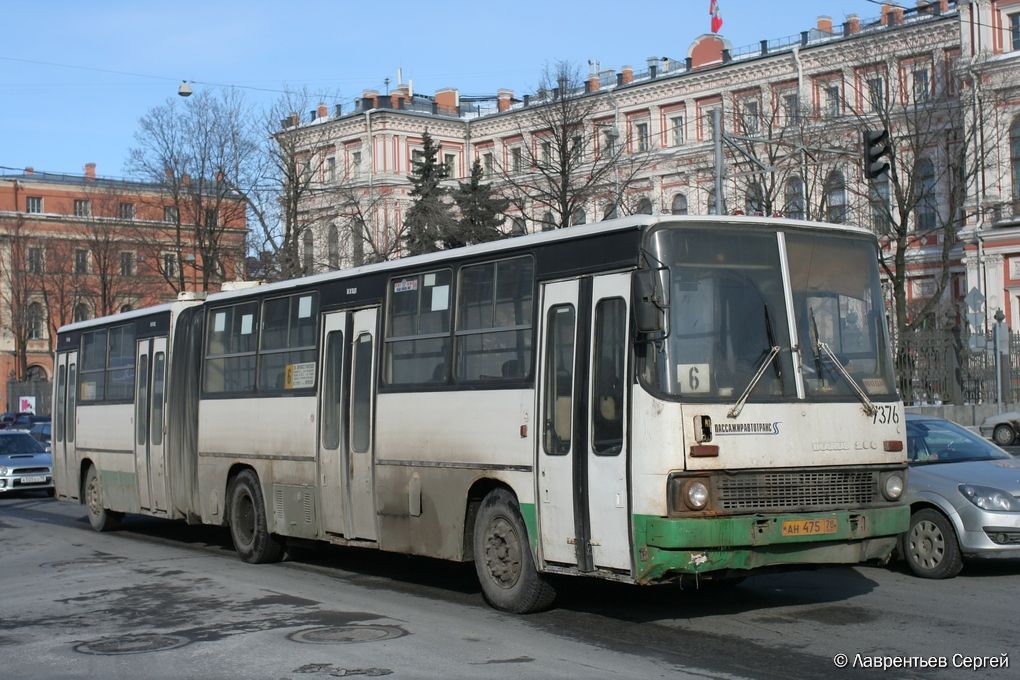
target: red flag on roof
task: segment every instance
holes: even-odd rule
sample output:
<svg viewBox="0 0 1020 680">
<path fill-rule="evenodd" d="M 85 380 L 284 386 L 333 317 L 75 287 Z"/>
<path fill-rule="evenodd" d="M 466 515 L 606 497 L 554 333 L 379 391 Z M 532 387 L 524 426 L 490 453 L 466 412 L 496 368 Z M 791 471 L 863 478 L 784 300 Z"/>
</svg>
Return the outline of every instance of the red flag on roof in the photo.
<svg viewBox="0 0 1020 680">
<path fill-rule="evenodd" d="M 711 16 L 711 31 L 714 33 L 718 33 L 723 24 L 723 20 L 720 15 L 719 11 L 718 2 L 717 0 L 711 0 L 710 4 L 709 13 Z"/>
</svg>

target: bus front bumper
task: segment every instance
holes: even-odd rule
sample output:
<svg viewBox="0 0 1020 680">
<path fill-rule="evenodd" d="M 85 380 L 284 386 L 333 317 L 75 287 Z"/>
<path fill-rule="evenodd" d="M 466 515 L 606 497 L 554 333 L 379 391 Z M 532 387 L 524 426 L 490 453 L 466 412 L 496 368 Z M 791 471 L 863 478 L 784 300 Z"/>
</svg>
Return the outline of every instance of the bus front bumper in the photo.
<svg viewBox="0 0 1020 680">
<path fill-rule="evenodd" d="M 703 518 L 672 518 L 637 516 L 634 521 L 636 580 L 640 583 L 652 583 L 680 576 L 730 570 L 746 570 L 779 565 L 848 564 L 889 558 L 900 535 L 908 529 L 909 506 L 860 510 Z"/>
</svg>

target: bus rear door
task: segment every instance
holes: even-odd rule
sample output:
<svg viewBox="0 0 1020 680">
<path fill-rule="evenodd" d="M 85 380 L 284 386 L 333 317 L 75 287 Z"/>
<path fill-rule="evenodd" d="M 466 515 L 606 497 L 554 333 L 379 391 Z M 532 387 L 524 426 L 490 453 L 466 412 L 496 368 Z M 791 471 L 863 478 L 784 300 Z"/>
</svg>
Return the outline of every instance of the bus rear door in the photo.
<svg viewBox="0 0 1020 680">
<path fill-rule="evenodd" d="M 59 497 L 78 500 L 79 496 L 79 485 L 74 438 L 75 440 L 77 380 L 77 351 L 59 353 L 57 360 L 57 374 L 54 397 L 54 413 L 52 435 L 52 451 L 55 492 Z"/>
</svg>

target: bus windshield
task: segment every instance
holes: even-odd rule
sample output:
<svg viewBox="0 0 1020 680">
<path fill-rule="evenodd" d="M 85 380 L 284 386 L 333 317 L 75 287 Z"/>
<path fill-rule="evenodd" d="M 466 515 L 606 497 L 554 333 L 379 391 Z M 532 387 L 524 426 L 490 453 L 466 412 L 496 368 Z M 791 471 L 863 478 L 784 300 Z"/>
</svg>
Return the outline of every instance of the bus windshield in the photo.
<svg viewBox="0 0 1020 680">
<path fill-rule="evenodd" d="M 793 353 L 799 350 L 808 399 L 855 399 L 852 384 L 833 361 L 837 361 L 869 395 L 889 395 L 893 386 L 888 362 L 875 250 L 869 240 L 838 235 L 793 231 L 786 233 L 793 310 L 787 308 L 777 233 L 766 229 L 746 230 L 703 228 L 661 228 L 649 235 L 650 256 L 669 269 L 669 336 L 661 343 L 651 342 L 641 349 L 641 376 L 646 385 L 665 396 L 695 401 L 735 401 L 749 390 L 749 401 L 786 401 L 797 397 Z M 798 338 L 790 341 L 791 313 Z"/>
</svg>

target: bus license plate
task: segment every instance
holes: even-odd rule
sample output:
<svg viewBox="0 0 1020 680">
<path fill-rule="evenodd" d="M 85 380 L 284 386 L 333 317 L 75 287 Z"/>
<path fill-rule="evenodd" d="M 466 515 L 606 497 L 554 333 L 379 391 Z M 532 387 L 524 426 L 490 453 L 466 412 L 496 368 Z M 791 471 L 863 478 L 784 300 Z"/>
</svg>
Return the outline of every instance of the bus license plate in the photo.
<svg viewBox="0 0 1020 680">
<path fill-rule="evenodd" d="M 822 519 L 802 520 L 787 520 L 782 522 L 782 534 L 784 537 L 791 536 L 803 536 L 833 534 L 838 531 L 838 520 L 834 518 L 826 518 Z"/>
<path fill-rule="evenodd" d="M 26 476 L 21 478 L 21 482 L 25 484 L 31 484 L 46 483 L 46 476 Z"/>
</svg>

